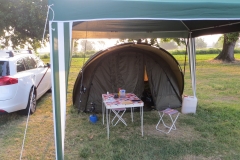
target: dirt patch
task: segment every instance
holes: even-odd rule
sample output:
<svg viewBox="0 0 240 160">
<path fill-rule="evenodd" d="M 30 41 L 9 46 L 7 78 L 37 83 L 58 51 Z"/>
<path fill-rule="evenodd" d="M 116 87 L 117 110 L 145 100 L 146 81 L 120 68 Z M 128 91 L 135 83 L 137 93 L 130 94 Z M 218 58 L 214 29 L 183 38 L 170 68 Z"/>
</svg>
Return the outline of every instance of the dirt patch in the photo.
<svg viewBox="0 0 240 160">
<path fill-rule="evenodd" d="M 228 96 L 220 96 L 222 97 L 219 96 L 217 97 L 213 97 L 215 98 L 210 100 L 213 101 L 224 101 L 222 102 L 231 101 L 237 101 L 240 99 L 238 97 L 234 97 L 230 96 L 232 97 Z"/>
<path fill-rule="evenodd" d="M 181 159 L 184 160 L 221 160 L 221 158 L 219 157 L 208 157 L 208 158 L 201 156 L 190 155 L 186 155 Z"/>
<path fill-rule="evenodd" d="M 214 64 L 226 64 L 224 63 L 229 64 L 229 63 L 236 64 L 240 64 L 240 60 L 234 59 L 236 60 L 232 62 L 228 62 L 219 60 L 211 59 L 212 60 L 207 60 L 207 62 Z"/>
</svg>

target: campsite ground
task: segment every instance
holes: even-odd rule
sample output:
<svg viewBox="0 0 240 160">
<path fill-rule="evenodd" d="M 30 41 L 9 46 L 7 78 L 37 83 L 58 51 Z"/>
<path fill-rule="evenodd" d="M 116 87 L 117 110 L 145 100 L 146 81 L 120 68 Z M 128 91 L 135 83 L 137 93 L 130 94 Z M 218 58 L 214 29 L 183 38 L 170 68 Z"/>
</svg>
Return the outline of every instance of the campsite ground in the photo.
<svg viewBox="0 0 240 160">
<path fill-rule="evenodd" d="M 65 140 L 65 159 L 157 159 L 182 159 L 186 160 L 199 159 L 240 159 L 240 121 L 239 117 L 240 113 L 240 90 L 240 61 L 230 64 L 212 60 L 217 55 L 197 55 L 197 66 L 196 64 L 198 106 L 196 115 L 191 114 L 185 115 L 181 114 L 176 124 L 177 130 L 171 132 L 167 135 L 160 133 L 155 130 L 155 126 L 158 120 L 158 116 L 156 111 L 152 111 L 144 112 L 144 138 L 140 133 L 140 125 L 138 113 L 134 113 L 134 123 L 131 123 L 128 117 L 130 113 L 126 113 L 125 117 L 128 123 L 127 127 L 120 124 L 116 127 L 111 127 L 110 140 L 107 140 L 106 131 L 106 127 L 101 124 L 101 115 L 98 116 L 100 120 L 95 124 L 91 124 L 88 120 L 89 114 L 83 113 L 77 114 L 77 110 L 72 106 L 71 99 L 73 85 L 80 68 L 83 63 L 83 59 L 72 59 L 72 63 L 70 71 L 67 107 L 66 135 Z M 52 110 L 51 99 L 51 94 L 48 93 L 38 101 L 38 107 L 36 113 L 30 117 L 22 159 L 55 159 Z M 27 117 L 19 115 L 15 113 L 4 115 L 0 115 L 0 156 L 2 160 L 15 159 L 19 159 Z M 185 77 L 185 87 L 184 94 L 188 95 L 192 95 L 189 71 L 187 66 Z M 184 64 L 184 55 L 175 55 L 181 66 Z M 240 60 L 240 54 L 235 54 L 235 57 Z"/>
</svg>

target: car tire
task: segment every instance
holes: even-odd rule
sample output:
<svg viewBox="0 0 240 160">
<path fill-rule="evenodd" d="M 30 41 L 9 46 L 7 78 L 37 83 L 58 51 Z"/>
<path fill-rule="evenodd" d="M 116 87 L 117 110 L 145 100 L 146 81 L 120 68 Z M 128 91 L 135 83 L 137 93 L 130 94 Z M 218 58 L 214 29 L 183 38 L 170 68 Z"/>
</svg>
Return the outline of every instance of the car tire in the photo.
<svg viewBox="0 0 240 160">
<path fill-rule="evenodd" d="M 51 88 L 46 92 L 51 93 L 52 93 L 52 88 Z"/>
<path fill-rule="evenodd" d="M 30 107 L 30 114 L 33 114 L 36 110 L 36 93 L 34 91 L 34 87 L 32 87 L 30 92 L 29 95 L 28 103 L 26 109 L 25 109 L 21 112 L 25 115 L 28 115 L 29 109 Z"/>
</svg>

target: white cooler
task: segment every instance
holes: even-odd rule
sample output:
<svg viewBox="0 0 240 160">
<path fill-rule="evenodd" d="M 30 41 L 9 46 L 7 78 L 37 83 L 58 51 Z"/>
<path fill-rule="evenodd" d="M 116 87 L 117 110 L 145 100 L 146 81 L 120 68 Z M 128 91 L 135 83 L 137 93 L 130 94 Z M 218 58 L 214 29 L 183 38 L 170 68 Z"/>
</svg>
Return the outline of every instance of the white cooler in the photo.
<svg viewBox="0 0 240 160">
<path fill-rule="evenodd" d="M 197 98 L 193 96 L 184 96 L 183 99 L 182 103 L 182 107 L 181 111 L 183 114 L 192 113 L 196 113 L 197 103 Z"/>
</svg>

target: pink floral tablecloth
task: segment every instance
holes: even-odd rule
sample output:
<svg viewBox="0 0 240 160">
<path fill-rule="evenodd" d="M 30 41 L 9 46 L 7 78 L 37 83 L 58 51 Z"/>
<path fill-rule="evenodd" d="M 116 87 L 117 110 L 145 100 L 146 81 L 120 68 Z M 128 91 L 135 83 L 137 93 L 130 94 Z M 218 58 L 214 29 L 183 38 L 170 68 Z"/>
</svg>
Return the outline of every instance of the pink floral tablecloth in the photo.
<svg viewBox="0 0 240 160">
<path fill-rule="evenodd" d="M 114 98 L 114 95 L 118 93 L 111 93 L 109 94 L 104 94 L 102 95 L 103 101 L 104 101 L 106 105 L 110 106 L 115 105 L 113 106 L 118 105 L 126 105 L 127 108 L 127 105 L 143 105 L 143 101 L 140 101 L 142 100 L 138 98 L 135 94 L 131 93 L 126 93 L 124 98 L 120 97 L 122 98 Z"/>
</svg>

